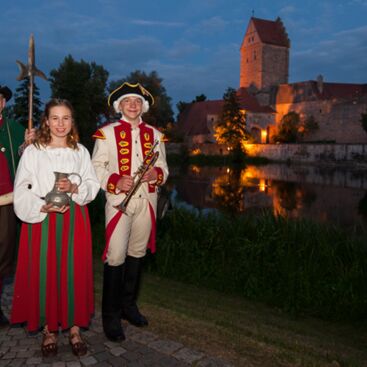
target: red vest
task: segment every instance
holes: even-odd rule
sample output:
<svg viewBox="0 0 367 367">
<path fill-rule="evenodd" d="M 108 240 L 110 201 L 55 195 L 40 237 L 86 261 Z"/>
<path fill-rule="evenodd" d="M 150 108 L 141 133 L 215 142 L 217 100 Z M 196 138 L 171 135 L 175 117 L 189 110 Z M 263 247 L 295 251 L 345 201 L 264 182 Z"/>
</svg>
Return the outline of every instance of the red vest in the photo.
<svg viewBox="0 0 367 367">
<path fill-rule="evenodd" d="M 7 160 L 5 155 L 1 150 L 0 153 L 0 195 L 2 195 L 13 191 L 12 183 L 8 165 Z"/>
</svg>

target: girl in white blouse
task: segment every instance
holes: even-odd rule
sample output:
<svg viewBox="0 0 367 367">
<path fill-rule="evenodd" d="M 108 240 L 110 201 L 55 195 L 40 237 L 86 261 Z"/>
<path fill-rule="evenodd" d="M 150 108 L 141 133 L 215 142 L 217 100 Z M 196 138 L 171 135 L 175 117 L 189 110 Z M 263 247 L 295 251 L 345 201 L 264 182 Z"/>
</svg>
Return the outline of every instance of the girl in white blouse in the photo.
<svg viewBox="0 0 367 367">
<path fill-rule="evenodd" d="M 87 352 L 87 347 L 80 335 L 80 327 L 88 327 L 91 317 L 94 312 L 91 236 L 89 217 L 86 204 L 93 200 L 99 191 L 100 186 L 92 166 L 89 153 L 85 147 L 78 143 L 78 136 L 74 120 L 74 110 L 67 100 L 53 99 L 46 106 L 44 115 L 34 143 L 26 148 L 20 160 L 14 183 L 14 208 L 16 215 L 23 221 L 22 225 L 14 290 L 14 295 L 11 316 L 11 323 L 26 323 L 28 331 L 35 331 L 43 328 L 43 339 L 41 349 L 44 356 L 57 355 L 57 336 L 59 328 L 70 330 L 70 344 L 74 354 L 80 356 Z M 59 207 L 45 201 L 45 197 L 53 188 L 56 184 L 58 191 L 67 193 L 70 197 L 70 204 Z M 81 179 L 74 175 L 55 182 L 55 172 L 77 173 Z"/>
</svg>

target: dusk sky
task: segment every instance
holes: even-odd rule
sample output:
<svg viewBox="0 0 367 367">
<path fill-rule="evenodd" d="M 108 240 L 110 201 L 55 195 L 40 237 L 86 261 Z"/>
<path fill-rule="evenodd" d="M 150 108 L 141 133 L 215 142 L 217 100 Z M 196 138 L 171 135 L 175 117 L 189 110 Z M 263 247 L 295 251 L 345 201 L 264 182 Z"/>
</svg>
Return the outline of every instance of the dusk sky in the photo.
<svg viewBox="0 0 367 367">
<path fill-rule="evenodd" d="M 0 22 L 2 29 L 0 40 L 0 84 L 6 84 L 14 91 L 19 84 L 16 79 L 19 72 L 15 59 L 26 62 L 30 34 L 34 33 L 36 45 L 36 64 L 47 76 L 52 69 L 57 68 L 69 53 L 78 61 L 83 60 L 103 65 L 109 73 L 109 81 L 123 78 L 136 69 L 149 73 L 155 70 L 161 78 L 174 108 L 178 101 L 190 101 L 200 94 L 205 94 L 208 99 L 221 99 L 227 87 L 238 88 L 239 82 L 240 48 L 251 14 L 258 18 L 274 20 L 279 16 L 283 21 L 291 41 L 289 82 L 313 80 L 321 73 L 327 82 L 367 83 L 367 0 L 304 0 L 300 1 L 268 0 L 154 0 L 127 1 L 117 0 L 19 0 L 7 1 L 1 0 Z M 37 78 L 36 82 L 41 91 L 43 103 L 49 98 L 50 90 L 47 82 Z"/>
</svg>

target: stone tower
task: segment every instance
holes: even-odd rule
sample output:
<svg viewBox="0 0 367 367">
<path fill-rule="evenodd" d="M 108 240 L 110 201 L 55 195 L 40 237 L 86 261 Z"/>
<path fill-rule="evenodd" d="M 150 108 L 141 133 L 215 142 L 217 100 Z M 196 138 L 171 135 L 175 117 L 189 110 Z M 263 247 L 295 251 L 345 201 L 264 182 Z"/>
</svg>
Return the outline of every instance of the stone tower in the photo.
<svg viewBox="0 0 367 367">
<path fill-rule="evenodd" d="M 240 49 L 241 56 L 240 63 L 240 88 L 249 88 L 249 91 L 255 93 L 260 90 L 265 91 L 270 90 L 270 87 L 285 83 L 288 83 L 289 55 L 290 42 L 284 26 L 280 18 L 278 18 L 274 21 L 265 20 L 252 17 L 250 21 Z"/>
</svg>

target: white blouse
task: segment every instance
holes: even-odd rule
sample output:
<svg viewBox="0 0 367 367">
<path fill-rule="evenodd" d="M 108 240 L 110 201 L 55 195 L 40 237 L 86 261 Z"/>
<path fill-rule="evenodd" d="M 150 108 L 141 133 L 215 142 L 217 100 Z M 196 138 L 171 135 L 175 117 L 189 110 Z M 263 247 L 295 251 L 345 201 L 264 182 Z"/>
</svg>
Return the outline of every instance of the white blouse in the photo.
<svg viewBox="0 0 367 367">
<path fill-rule="evenodd" d="M 87 204 L 95 198 L 100 188 L 100 185 L 91 162 L 89 153 L 83 145 L 78 144 L 79 149 L 42 147 L 38 148 L 33 145 L 28 146 L 23 153 L 19 163 L 15 178 L 14 187 L 14 209 L 16 214 L 22 221 L 30 223 L 35 223 L 43 221 L 48 214 L 41 212 L 42 205 L 45 205 L 44 196 L 53 189 L 55 182 L 55 176 L 54 172 L 73 173 L 78 173 L 83 180 L 78 188 L 78 193 L 72 195 L 71 197 L 74 202 L 82 206 Z M 69 178 L 72 183 L 79 184 L 80 178 L 72 175 Z"/>
</svg>

